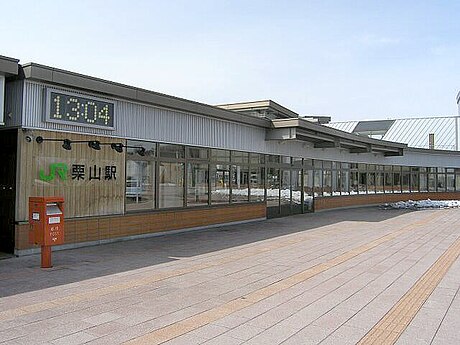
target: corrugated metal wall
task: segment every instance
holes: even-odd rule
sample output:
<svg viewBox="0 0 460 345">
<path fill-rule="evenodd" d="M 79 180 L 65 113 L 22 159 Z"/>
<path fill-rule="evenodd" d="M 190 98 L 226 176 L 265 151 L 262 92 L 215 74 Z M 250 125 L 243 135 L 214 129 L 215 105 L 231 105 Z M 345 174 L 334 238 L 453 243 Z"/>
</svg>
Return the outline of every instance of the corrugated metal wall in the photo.
<svg viewBox="0 0 460 345">
<path fill-rule="evenodd" d="M 115 131 L 102 129 L 52 123 L 44 121 L 45 101 L 45 87 L 86 95 L 92 94 L 78 92 L 68 88 L 61 88 L 51 85 L 25 80 L 24 95 L 23 127 L 88 134 L 161 142 L 175 143 L 271 154 L 348 162 L 363 162 L 375 164 L 391 164 L 389 159 L 373 153 L 357 154 L 350 154 L 347 150 L 339 149 L 315 149 L 308 143 L 296 141 L 265 141 L 266 130 L 263 128 L 226 121 L 190 113 L 186 113 L 118 99 L 106 97 L 116 101 Z M 452 166 L 460 166 L 460 158 L 454 157 L 449 157 L 449 164 L 442 164 Z M 410 155 L 394 159 L 400 164 L 411 160 Z M 94 94 L 95 97 L 101 98 L 101 94 Z M 422 165 L 426 164 L 426 160 Z"/>
<path fill-rule="evenodd" d="M 24 91 L 24 114 L 23 127 L 37 128 L 70 132 L 139 139 L 213 147 L 219 147 L 240 150 L 261 151 L 265 150 L 265 129 L 211 118 L 199 115 L 135 103 L 123 100 L 110 98 L 116 101 L 115 131 L 54 123 L 44 122 L 45 102 L 45 84 L 30 81 L 26 81 Z M 71 89 L 48 86 L 54 89 L 87 95 L 87 93 L 81 93 Z M 101 98 L 99 94 L 93 96 Z"/>
</svg>

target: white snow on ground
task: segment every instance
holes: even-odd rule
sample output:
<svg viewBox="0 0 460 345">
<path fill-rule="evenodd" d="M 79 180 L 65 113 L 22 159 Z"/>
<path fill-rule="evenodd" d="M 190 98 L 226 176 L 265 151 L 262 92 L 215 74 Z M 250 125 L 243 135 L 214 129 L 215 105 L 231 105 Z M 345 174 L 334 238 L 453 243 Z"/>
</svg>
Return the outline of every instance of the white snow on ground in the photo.
<svg viewBox="0 0 460 345">
<path fill-rule="evenodd" d="M 411 201 L 413 200 L 394 202 L 396 203 L 387 203 L 382 205 L 382 209 L 412 209 L 417 210 L 417 209 L 440 208 L 460 208 L 460 200 L 434 200 L 426 199 L 428 200 Z"/>
</svg>

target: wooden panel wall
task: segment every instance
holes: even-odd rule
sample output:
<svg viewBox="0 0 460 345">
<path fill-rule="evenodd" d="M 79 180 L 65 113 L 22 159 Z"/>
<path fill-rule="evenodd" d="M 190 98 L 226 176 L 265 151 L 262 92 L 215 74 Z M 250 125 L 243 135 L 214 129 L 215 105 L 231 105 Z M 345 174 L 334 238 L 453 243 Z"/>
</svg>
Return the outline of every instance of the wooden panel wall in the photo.
<svg viewBox="0 0 460 345">
<path fill-rule="evenodd" d="M 62 146 L 62 142 L 44 142 L 40 144 L 34 141 L 37 136 L 50 139 L 91 140 L 98 140 L 102 143 L 115 142 L 126 142 L 121 139 L 112 139 L 102 137 L 33 130 L 33 142 L 27 142 L 25 137 L 32 134 L 20 131 L 18 137 L 19 145 L 17 201 L 16 221 L 26 221 L 28 216 L 28 197 L 33 196 L 65 196 L 65 218 L 117 214 L 123 214 L 125 186 L 125 153 L 118 153 L 108 146 L 102 146 L 100 151 L 92 149 L 85 143 L 72 144 L 72 150 L 65 150 Z M 64 163 L 68 166 L 67 178 L 63 181 L 57 174 L 52 181 L 42 181 L 39 177 L 39 171 L 43 170 L 45 175 L 49 175 L 51 163 Z M 72 179 L 72 164 L 85 165 L 85 176 L 83 180 Z M 109 180 L 105 178 L 105 166 L 116 166 L 116 179 Z M 94 168 L 96 165 L 96 173 L 101 167 L 101 180 L 89 180 L 90 168 Z"/>
<path fill-rule="evenodd" d="M 424 200 L 428 199 L 437 200 L 454 200 L 460 198 L 460 192 L 421 192 L 419 193 L 377 194 L 359 195 L 345 196 L 329 197 L 315 198 L 314 205 L 315 211 L 344 207 L 362 206 L 388 203 L 400 201 L 415 200 Z"/>
<path fill-rule="evenodd" d="M 218 224 L 262 218 L 266 218 L 266 205 L 263 203 L 246 204 L 207 208 L 187 209 L 171 211 L 164 211 L 136 214 L 132 214 L 121 216 L 99 217 L 94 217 L 87 219 L 71 219 L 66 221 L 65 226 L 65 244 L 92 241 L 96 241 L 121 237 L 157 232 Z M 19 250 L 33 247 L 28 241 L 29 224 L 16 225 L 16 241 L 15 248 Z"/>
</svg>

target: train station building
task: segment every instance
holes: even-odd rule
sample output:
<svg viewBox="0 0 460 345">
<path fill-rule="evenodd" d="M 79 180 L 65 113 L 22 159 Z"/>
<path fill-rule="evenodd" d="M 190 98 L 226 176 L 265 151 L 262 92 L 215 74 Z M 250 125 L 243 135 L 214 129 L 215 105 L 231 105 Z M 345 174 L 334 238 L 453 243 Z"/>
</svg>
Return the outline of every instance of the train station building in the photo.
<svg viewBox="0 0 460 345">
<path fill-rule="evenodd" d="M 65 201 L 65 244 L 59 248 L 66 248 L 155 235 L 169 231 L 183 231 L 230 223 L 245 222 L 335 208 L 351 207 L 412 199 L 460 199 L 460 154 L 456 149 L 416 148 L 404 143 L 379 139 L 362 133 L 337 129 L 322 123 L 328 119 L 320 117 L 306 118 L 271 100 L 229 104 L 213 106 L 33 63 L 21 64 L 15 59 L 0 56 L 0 251 L 22 255 L 36 252 L 38 248 L 31 244 L 28 217 L 28 198 L 39 196 L 63 196 Z"/>
</svg>

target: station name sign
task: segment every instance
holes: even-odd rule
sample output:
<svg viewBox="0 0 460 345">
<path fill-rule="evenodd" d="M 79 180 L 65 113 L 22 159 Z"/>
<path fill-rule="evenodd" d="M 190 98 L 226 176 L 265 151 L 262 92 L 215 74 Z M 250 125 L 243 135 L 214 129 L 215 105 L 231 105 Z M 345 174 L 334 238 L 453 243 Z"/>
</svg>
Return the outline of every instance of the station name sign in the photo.
<svg viewBox="0 0 460 345">
<path fill-rule="evenodd" d="M 79 95 L 47 88 L 46 101 L 46 121 L 51 122 L 98 128 L 114 130 L 114 116 L 115 102 L 97 98 Z"/>
</svg>

